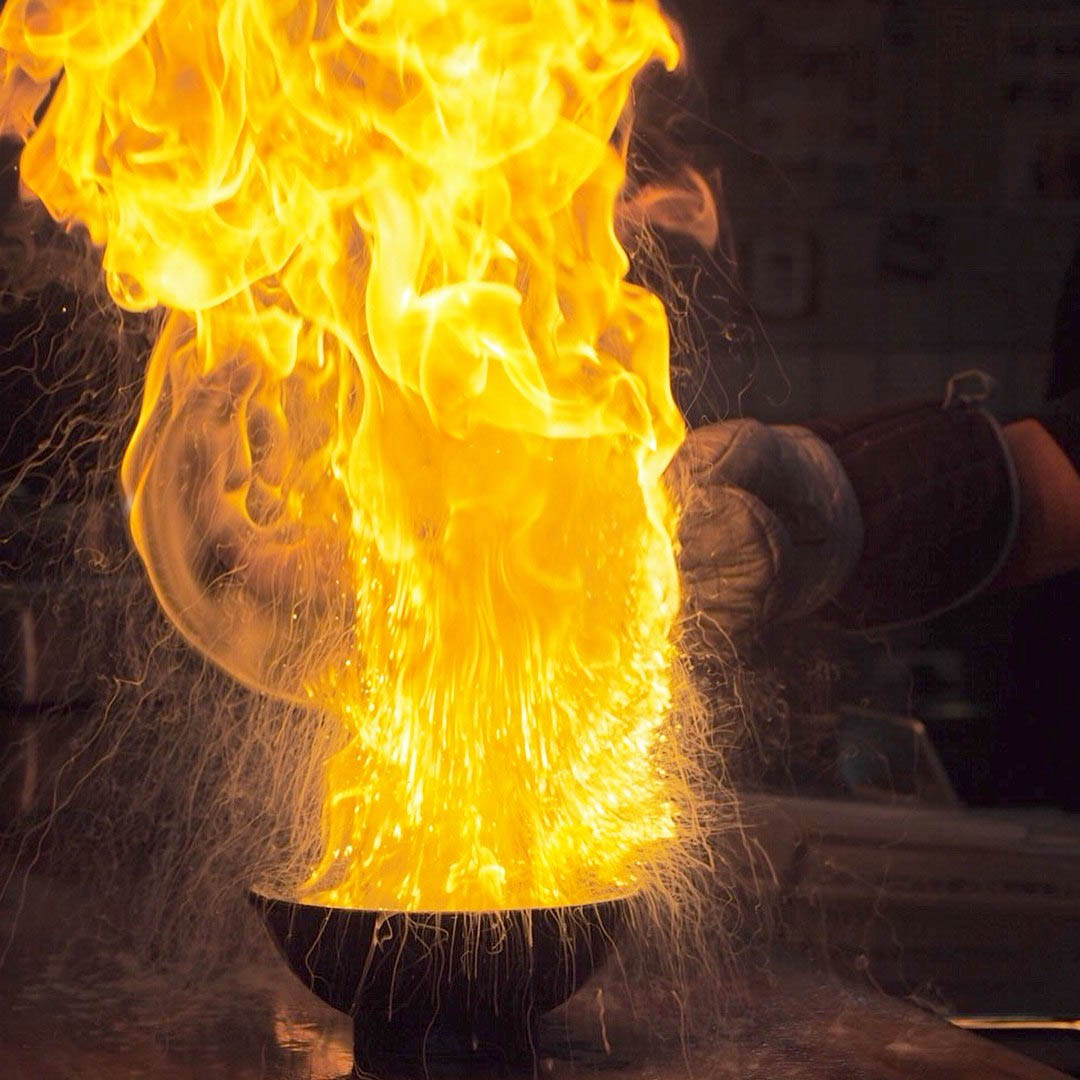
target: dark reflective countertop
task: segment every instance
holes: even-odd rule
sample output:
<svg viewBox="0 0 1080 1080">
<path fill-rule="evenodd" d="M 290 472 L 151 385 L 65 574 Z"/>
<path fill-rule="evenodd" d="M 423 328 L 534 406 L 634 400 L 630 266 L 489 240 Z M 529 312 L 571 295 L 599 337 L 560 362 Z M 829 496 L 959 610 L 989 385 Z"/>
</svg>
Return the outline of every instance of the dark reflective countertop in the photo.
<svg viewBox="0 0 1080 1080">
<path fill-rule="evenodd" d="M 670 990 L 633 987 L 634 1008 L 628 1007 L 627 984 L 609 970 L 601 974 L 545 1022 L 536 1072 L 521 1070 L 522 1077 L 581 1078 L 595 1074 L 628 1080 L 859 1080 L 1046 1080 L 1063 1075 L 953 1026 L 905 1002 L 846 985 L 790 958 L 777 960 L 744 976 L 742 994 L 706 1032 L 688 1036 L 681 1027 L 679 1001 Z M 79 979 L 68 957 L 62 966 L 49 951 L 46 937 L 35 934 L 32 900 L 24 904 L 20 933 L 12 939 L 10 920 L 3 928 L 7 948 L 0 974 L 0 1074 L 7 1080 L 147 1078 L 154 1080 L 337 1080 L 352 1074 L 352 1033 L 348 1019 L 316 1001 L 289 973 L 268 945 L 247 963 L 201 987 L 200 1003 L 186 1007 L 184 995 L 125 974 L 119 957 L 111 984 Z M 431 1066 L 430 1075 L 482 1080 L 484 1071 L 469 1063 L 440 1062 Z"/>
</svg>

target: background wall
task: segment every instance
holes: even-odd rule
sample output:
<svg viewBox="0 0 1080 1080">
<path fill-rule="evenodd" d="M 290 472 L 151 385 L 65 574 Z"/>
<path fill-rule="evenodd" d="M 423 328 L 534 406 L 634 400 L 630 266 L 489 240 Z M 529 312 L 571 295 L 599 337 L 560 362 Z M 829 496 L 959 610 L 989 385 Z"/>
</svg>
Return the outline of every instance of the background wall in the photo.
<svg viewBox="0 0 1080 1080">
<path fill-rule="evenodd" d="M 685 124 L 699 163 L 719 160 L 755 349 L 754 382 L 742 405 L 750 416 L 786 417 L 851 408 L 896 397 L 939 396 L 948 373 L 978 365 L 999 380 L 998 410 L 1008 414 L 1036 405 L 1044 390 L 1055 309 L 1064 272 L 1080 235 L 1080 4 L 1061 0 L 1024 4 L 976 0 L 683 0 L 675 5 L 686 29 L 693 74 L 710 122 Z"/>
</svg>

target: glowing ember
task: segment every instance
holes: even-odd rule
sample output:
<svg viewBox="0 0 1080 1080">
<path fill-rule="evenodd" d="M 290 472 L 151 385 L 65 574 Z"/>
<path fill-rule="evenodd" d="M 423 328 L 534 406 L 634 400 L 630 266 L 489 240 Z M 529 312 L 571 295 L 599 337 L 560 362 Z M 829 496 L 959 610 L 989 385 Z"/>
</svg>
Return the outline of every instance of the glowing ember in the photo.
<svg viewBox="0 0 1080 1080">
<path fill-rule="evenodd" d="M 323 903 L 367 908 L 470 909 L 577 903 L 635 888 L 679 832 L 670 762 L 674 621 L 678 605 L 671 509 L 660 478 L 684 431 L 669 391 L 667 327 L 660 300 L 624 280 L 629 265 L 612 226 L 625 168 L 612 140 L 636 73 L 653 58 L 674 66 L 678 48 L 652 0 L 9 0 L 0 19 L 2 127 L 23 137 L 22 180 L 59 220 L 82 222 L 101 246 L 111 294 L 123 307 L 171 309 L 147 373 L 143 411 L 122 469 L 134 537 L 165 609 L 193 644 L 247 683 L 339 715 L 349 738 L 328 765 L 324 856 L 303 890 Z"/>
</svg>

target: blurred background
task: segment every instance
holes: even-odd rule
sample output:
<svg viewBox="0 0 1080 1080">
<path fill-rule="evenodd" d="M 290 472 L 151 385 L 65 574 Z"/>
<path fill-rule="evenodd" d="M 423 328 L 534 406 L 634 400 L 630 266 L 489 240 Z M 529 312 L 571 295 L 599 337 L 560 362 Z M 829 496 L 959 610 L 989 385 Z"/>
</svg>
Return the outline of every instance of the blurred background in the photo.
<svg viewBox="0 0 1080 1080">
<path fill-rule="evenodd" d="M 1005 415 L 1037 406 L 1046 388 L 1056 309 L 1067 267 L 1080 237 L 1080 5 L 1066 1 L 1018 4 L 1000 0 L 752 0 L 729 3 L 676 0 L 708 126 L 687 121 L 689 139 L 719 163 L 745 299 L 753 309 L 762 358 L 742 405 L 749 415 L 778 418 L 851 410 L 879 400 L 940 395 L 947 374 L 977 365 L 999 380 L 998 410 Z"/>
<path fill-rule="evenodd" d="M 988 407 L 1003 421 L 1029 414 L 1080 379 L 1080 6 L 1067 0 L 1020 4 L 999 0 L 756 0 L 728 4 L 676 0 L 690 55 L 691 84 L 677 104 L 672 134 L 712 180 L 723 201 L 722 234 L 731 257 L 679 277 L 706 317 L 694 342 L 708 354 L 708 374 L 690 374 L 682 387 L 685 406 L 694 423 L 740 414 L 775 421 L 857 412 L 879 403 L 916 399 L 941 400 L 948 376 L 974 367 L 992 375 L 998 388 Z M 844 690 L 849 699 L 923 719 L 962 798 L 976 805 L 1080 806 L 1070 747 L 1080 694 L 1066 676 L 1079 652 L 1076 575 L 1039 588 L 984 598 L 930 623 L 855 649 L 858 677 Z"/>
</svg>

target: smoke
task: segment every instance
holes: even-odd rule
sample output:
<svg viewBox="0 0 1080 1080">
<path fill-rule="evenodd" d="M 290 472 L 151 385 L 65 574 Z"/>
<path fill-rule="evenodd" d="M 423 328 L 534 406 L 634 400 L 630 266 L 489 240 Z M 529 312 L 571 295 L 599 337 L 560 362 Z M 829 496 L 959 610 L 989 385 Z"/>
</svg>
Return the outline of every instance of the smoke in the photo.
<svg viewBox="0 0 1080 1080">
<path fill-rule="evenodd" d="M 65 958 L 82 972 L 98 957 L 102 980 L 157 968 L 184 982 L 220 969 L 251 948 L 251 928 L 241 909 L 245 886 L 289 871 L 289 861 L 311 855 L 293 846 L 291 832 L 315 803 L 327 729 L 319 718 L 247 692 L 185 646 L 162 616 L 126 534 L 116 471 L 138 407 L 142 369 L 160 316 L 123 313 L 105 296 L 97 254 L 78 232 L 64 232 L 34 204 L 15 204 L 6 217 L 0 249 L 0 305 L 7 328 L 0 376 L 7 401 L 21 400 L 8 434 L 0 485 L 0 583 L 6 627 L 18 631 L 5 659 L 16 737 L 6 749 L 4 867 L 0 877 L 0 903 L 6 916 L 0 950 L 10 963 L 33 937 L 40 910 L 62 911 L 62 955 L 53 956 L 54 971 L 63 971 Z M 110 970 L 120 954 L 134 959 L 126 971 Z"/>
</svg>

